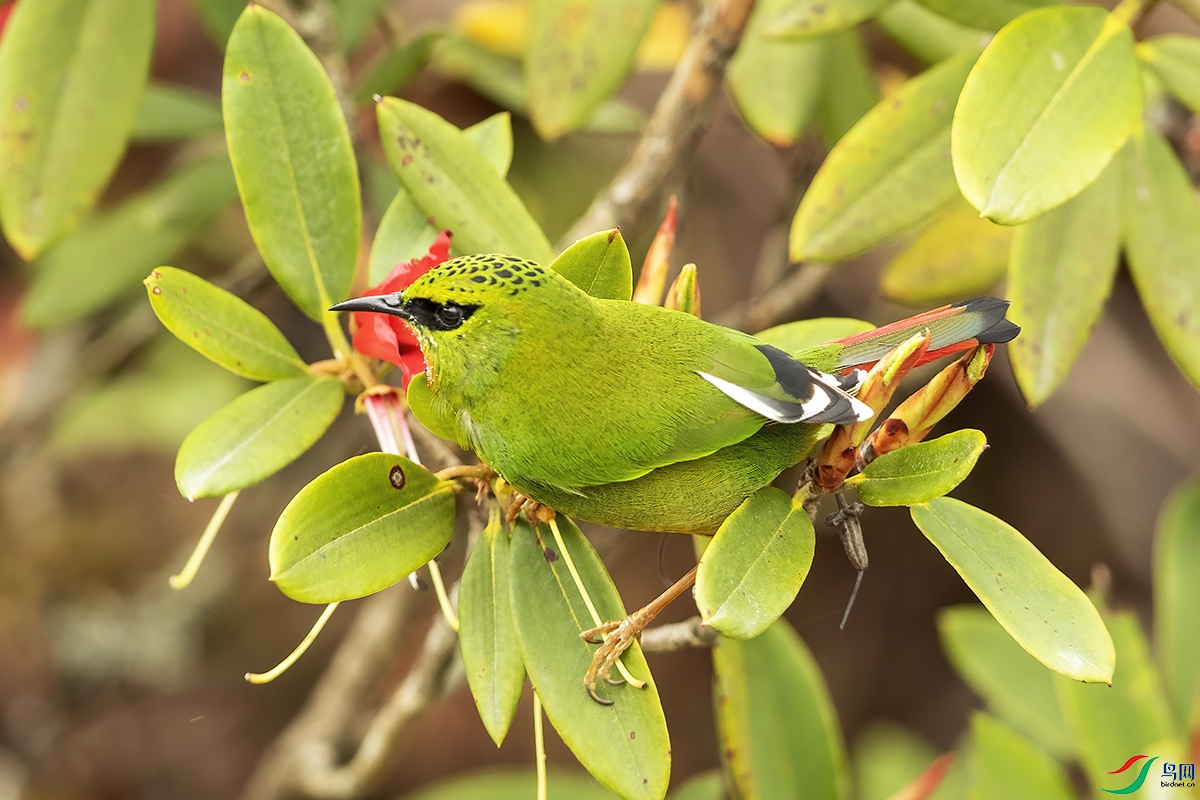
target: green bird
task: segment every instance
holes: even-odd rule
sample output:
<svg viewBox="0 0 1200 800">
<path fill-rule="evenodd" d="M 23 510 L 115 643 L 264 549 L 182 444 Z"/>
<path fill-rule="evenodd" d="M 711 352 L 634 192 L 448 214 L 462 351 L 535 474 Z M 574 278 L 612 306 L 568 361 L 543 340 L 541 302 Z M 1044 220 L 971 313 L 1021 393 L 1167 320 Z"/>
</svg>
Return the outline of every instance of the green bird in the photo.
<svg viewBox="0 0 1200 800">
<path fill-rule="evenodd" d="M 407 396 L 413 413 L 430 431 L 472 450 L 525 497 L 577 519 L 635 530 L 712 534 L 743 501 L 807 456 L 824 426 L 868 419 L 873 410 L 852 396 L 865 374 L 861 369 L 925 328 L 932 334 L 926 360 L 984 344 L 1011 340 L 1020 329 L 1004 319 L 1007 302 L 986 297 L 948 306 L 899 323 L 792 355 L 746 334 L 706 322 L 690 314 L 635 302 L 593 298 L 554 270 L 523 259 L 499 255 L 471 255 L 453 259 L 429 271 L 401 292 L 360 298 L 334 305 L 334 310 L 381 312 L 401 317 L 414 332 L 426 361 L 426 373 L 412 379 Z M 659 597 L 629 617 L 580 633 L 586 640 L 602 642 L 583 680 L 586 691 L 601 704 L 596 685 L 658 612 L 694 582 L 695 568 Z"/>
<path fill-rule="evenodd" d="M 1004 318 L 1007 302 L 986 297 L 950 306 L 856 337 L 792 355 L 738 331 L 705 322 L 690 314 L 635 302 L 593 298 L 554 270 L 520 258 L 489 254 L 457 257 L 433 269 L 399 293 L 353 299 L 334 306 L 334 310 L 381 312 L 403 318 L 415 333 L 427 363 L 426 373 L 410 382 L 409 401 L 414 414 L 428 429 L 473 451 L 524 496 L 577 519 L 636 530 L 709 534 L 745 499 L 807 456 L 823 424 L 847 424 L 870 417 L 873 411 L 853 397 L 866 366 L 917 331 L 929 327 L 933 338 L 927 360 L 985 343 L 1009 341 L 1020 330 Z"/>
</svg>

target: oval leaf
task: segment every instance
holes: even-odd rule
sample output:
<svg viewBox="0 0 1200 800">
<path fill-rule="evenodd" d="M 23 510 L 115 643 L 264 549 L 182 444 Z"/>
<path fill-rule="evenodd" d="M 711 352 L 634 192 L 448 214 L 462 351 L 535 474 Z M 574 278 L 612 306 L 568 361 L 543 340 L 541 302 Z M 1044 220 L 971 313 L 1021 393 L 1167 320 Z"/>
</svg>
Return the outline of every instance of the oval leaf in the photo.
<svg viewBox="0 0 1200 800">
<path fill-rule="evenodd" d="M 541 137 L 551 140 L 579 127 L 590 118 L 602 102 L 614 94 L 630 70 L 640 42 L 658 5 L 659 0 L 531 0 L 529 12 L 529 37 L 525 55 L 525 74 L 529 89 L 529 110 L 531 120 Z"/>
<path fill-rule="evenodd" d="M 498 515 L 487 527 L 469 555 L 461 577 L 458 599 L 460 649 L 467 681 L 483 724 L 498 747 L 503 742 L 518 707 L 525 681 L 525 669 L 514 629 L 509 580 L 509 535 L 500 525 Z"/>
<path fill-rule="evenodd" d="M 227 141 L 250 231 L 269 270 L 288 295 L 309 316 L 318 320 L 329 306 L 348 297 L 358 256 L 362 214 L 358 173 L 349 133 L 332 85 L 316 57 L 285 21 L 258 5 L 248 5 L 229 38 L 224 63 L 222 97 Z"/>
<path fill-rule="evenodd" d="M 939 301 L 958 300 L 986 293 L 1002 279 L 1008 262 L 1013 230 L 981 218 L 967 203 L 955 200 L 951 206 L 932 221 L 911 244 L 889 262 L 881 278 L 881 292 L 890 299 L 910 305 L 927 305 Z"/>
<path fill-rule="evenodd" d="M 938 756 L 938 752 L 919 735 L 893 722 L 877 721 L 871 723 L 856 736 L 852 752 L 856 796 L 862 800 L 887 800 L 918 779 Z"/>
<path fill-rule="evenodd" d="M 831 35 L 826 38 L 826 51 L 823 86 L 817 105 L 817 126 L 827 146 L 832 147 L 877 104 L 880 98 L 879 87 L 873 73 L 868 53 L 858 32 L 851 30 Z"/>
<path fill-rule="evenodd" d="M 1112 289 L 1118 262 L 1120 240 L 1119 187 L 1124 158 L 1116 158 L 1098 180 L 1073 199 L 1016 229 L 1009 268 L 1007 295 L 1012 303 L 1008 316 L 1021 327 L 1021 335 L 1008 346 L 1014 374 L 1030 407 L 1042 404 L 1062 383 L 1090 334 Z"/>
<path fill-rule="evenodd" d="M 1090 599 L 1014 528 L 994 516 L 955 499 L 943 497 L 912 506 L 911 515 L 918 528 L 937 547 L 1002 626 L 1028 652 L 1052 670 L 1077 680 L 1090 683 L 1111 681 L 1114 662 L 1113 642 Z"/>
<path fill-rule="evenodd" d="M 1124 242 L 1129 268 L 1139 295 L 1158 336 L 1172 359 L 1192 384 L 1200 388 L 1200 223 L 1200 210 L 1188 176 L 1167 142 L 1155 131 L 1144 127 L 1132 138 L 1131 167 L 1123 193 Z"/>
<path fill-rule="evenodd" d="M 766 36 L 784 38 L 809 37 L 848 29 L 872 17 L 891 0 L 841 0 L 832 3 L 827 0 L 777 0 L 771 14 L 763 19 Z M 764 7 L 760 2 L 758 8 Z"/>
<path fill-rule="evenodd" d="M 628 249 L 618 228 L 589 235 L 577 241 L 561 253 L 550 266 L 588 294 L 597 298 L 630 301 L 633 290 L 632 266 Z"/>
<path fill-rule="evenodd" d="M 878 27 L 905 50 L 924 63 L 933 64 L 968 51 L 980 51 L 992 38 L 992 33 L 959 24 L 935 13 L 914 0 L 894 0 L 875 17 L 873 24 Z"/>
<path fill-rule="evenodd" d="M 1069 759 L 1073 752 L 1073 744 L 1057 702 L 1053 674 L 1021 648 L 987 610 L 974 605 L 962 605 L 943 609 L 938 618 L 938 630 L 943 650 L 959 675 L 988 705 L 989 709 L 1056 758 Z"/>
<path fill-rule="evenodd" d="M 182 87 L 162 84 L 152 84 L 146 87 L 132 133 L 132 139 L 143 141 L 168 141 L 222 132 L 224 127 L 219 99 L 209 94 Z"/>
<path fill-rule="evenodd" d="M 670 743 L 657 689 L 637 642 L 621 658 L 634 677 L 648 681 L 645 690 L 627 686 L 610 691 L 601 683 L 600 692 L 608 691 L 615 702 L 605 707 L 588 697 L 581 680 L 591 661 L 593 647 L 578 636 L 595 624 L 578 590 L 548 525 L 533 529 L 520 520 L 513 528 L 510 556 L 510 586 L 521 588 L 511 594 L 514 622 L 529 677 L 555 729 L 582 764 L 599 781 L 627 800 L 646 798 L 661 800 L 666 793 L 670 766 Z M 573 562 L 602 620 L 619 619 L 626 615 L 619 596 L 592 545 L 564 515 L 556 520 Z"/>
<path fill-rule="evenodd" d="M 835 710 L 820 671 L 810 652 L 786 620 L 779 620 L 760 636 L 746 641 L 722 641 L 713 651 L 715 704 L 721 744 L 740 797 L 749 800 L 773 800 L 777 798 L 821 798 L 825 800 L 842 800 L 850 798 L 845 750 Z"/>
<path fill-rule="evenodd" d="M 954 432 L 933 440 L 912 445 L 887 453 L 873 461 L 859 474 L 845 482 L 855 487 L 861 500 L 870 506 L 903 506 L 925 502 L 944 495 L 953 489 L 967 477 L 987 445 L 985 436 L 981 431 L 969 429 Z"/>
<path fill-rule="evenodd" d="M 1010 800 L 1015 797 L 1024 800 L 1072 800 L 1077 796 L 1062 768 L 1047 754 L 996 719 L 977 712 L 971 719 L 971 741 L 967 796 L 975 800 Z"/>
<path fill-rule="evenodd" d="M 1110 771 L 1117 770 L 1134 754 L 1166 754 L 1163 750 L 1181 752 L 1181 747 L 1170 745 L 1175 735 L 1168 704 L 1150 654 L 1145 635 L 1135 614 L 1131 612 L 1119 612 L 1105 616 L 1120 658 L 1110 686 L 1091 686 L 1058 678 L 1055 683 L 1062 712 L 1070 730 L 1076 753 L 1093 785 L 1117 789 L 1129 784 L 1136 773 L 1117 783 Z"/>
<path fill-rule="evenodd" d="M 223 495 L 260 482 L 293 461 L 315 443 L 334 420 L 341 408 L 343 395 L 340 383 L 336 379 L 305 376 L 270 383 L 247 392 L 197 426 L 185 440 L 176 458 L 175 476 L 180 492 L 190 500 Z"/>
<path fill-rule="evenodd" d="M 789 146 L 797 140 L 813 114 L 821 95 L 827 49 L 826 40 L 784 40 L 772 38 L 766 28 L 789 4 L 788 0 L 764 0 L 755 4 L 742 41 L 728 67 L 727 76 L 730 92 L 739 111 L 750 128 L 765 140 L 779 147 Z"/>
<path fill-rule="evenodd" d="M 165 327 L 181 340 L 216 363 L 241 376 L 258 382 L 307 375 L 307 366 L 279 329 L 262 313 L 234 295 L 188 272 L 170 267 L 159 267 L 144 281 L 152 308 Z"/>
<path fill-rule="evenodd" d="M 454 487 L 418 465 L 396 454 L 368 453 L 342 462 L 310 482 L 288 503 L 272 531 L 269 549 L 271 579 L 286 596 L 301 602 L 322 604 L 362 597 L 388 588 L 439 554 L 450 541 L 455 519 Z"/>
<path fill-rule="evenodd" d="M 525 257 L 543 264 L 552 261 L 553 253 L 548 241 L 508 183 L 496 171 L 462 131 L 432 112 L 411 103 L 393 98 L 384 98 L 377 106 L 379 125 L 385 151 L 392 168 L 419 207 L 428 214 L 433 227 L 452 230 L 454 248 L 457 253 L 497 252 Z"/>
<path fill-rule="evenodd" d="M 396 192 L 381 220 L 370 252 L 369 280 L 372 285 L 382 282 L 394 266 L 424 256 L 439 233 L 439 229 L 430 224 L 429 219 L 413 200 L 411 195 L 401 186 Z M 464 133 L 477 146 L 484 157 L 502 176 L 506 174 L 512 159 L 513 145 L 510 114 L 501 111 L 465 129 Z"/>
<path fill-rule="evenodd" d="M 815 549 L 815 534 L 810 517 L 803 507 L 778 488 L 766 487 L 745 500 L 721 525 L 700 560 L 696 581 L 695 598 L 703 623 L 733 639 L 748 639 L 763 633 L 793 602 L 810 569 Z"/>
<path fill-rule="evenodd" d="M 1200 683 L 1200 627 L 1195 623 L 1200 617 L 1200 583 L 1195 579 L 1200 572 L 1200 482 L 1193 478 L 1185 481 L 1172 492 L 1159 517 L 1155 538 L 1154 571 L 1155 639 L 1162 671 L 1177 718 L 1188 723 L 1191 730 L 1200 729 L 1196 691 Z"/>
<path fill-rule="evenodd" d="M 236 187 L 227 157 L 223 153 L 190 164 L 151 189 L 122 204 L 114 211 L 93 217 L 35 261 L 33 281 L 23 303 L 23 315 L 30 324 L 41 327 L 52 327 L 75 321 L 132 292 L 147 272 L 175 256 L 206 224 L 236 197 Z"/>
<path fill-rule="evenodd" d="M 1163 35 L 1149 38 L 1137 45 L 1136 53 L 1163 82 L 1171 94 L 1194 112 L 1200 112 L 1200 40 L 1193 36 L 1175 35 Z"/>
<path fill-rule="evenodd" d="M 944 62 L 908 82 L 893 96 L 876 106 L 838 142 L 822 165 L 801 202 L 791 227 L 789 253 L 793 263 L 810 259 L 839 260 L 862 252 L 927 218 L 958 193 L 950 161 L 950 127 L 956 99 L 976 56 L 971 52 Z"/>
<path fill-rule="evenodd" d="M 0 49 L 0 220 L 6 237 L 22 258 L 31 259 L 76 225 L 90 212 L 118 164 L 137 116 L 140 99 L 145 86 L 154 39 L 155 3 L 151 0 L 39 0 L 17 4 L 5 30 Z"/>
<path fill-rule="evenodd" d="M 964 85 L 952 126 L 952 151 L 955 174 L 964 197 L 985 216 L 1000 224 L 1013 225 L 1025 222 L 1075 196 L 1098 176 L 1139 122 L 1143 104 L 1142 81 L 1135 54 L 1132 34 L 1127 25 L 1101 8 L 1091 6 L 1055 7 L 1030 11 L 1002 29 L 978 61 Z"/>
</svg>

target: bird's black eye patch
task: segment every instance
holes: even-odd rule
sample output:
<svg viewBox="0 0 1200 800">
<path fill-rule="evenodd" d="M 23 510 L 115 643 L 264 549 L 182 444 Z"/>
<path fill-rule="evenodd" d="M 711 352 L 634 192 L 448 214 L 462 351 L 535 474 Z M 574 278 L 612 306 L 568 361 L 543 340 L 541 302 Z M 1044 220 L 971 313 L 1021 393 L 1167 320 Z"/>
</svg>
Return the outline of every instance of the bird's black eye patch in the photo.
<svg viewBox="0 0 1200 800">
<path fill-rule="evenodd" d="M 459 327 L 477 310 L 478 306 L 455 303 L 451 301 L 444 304 L 425 298 L 414 298 L 405 303 L 405 310 L 410 319 L 420 325 L 431 330 L 442 331 L 454 330 Z"/>
</svg>

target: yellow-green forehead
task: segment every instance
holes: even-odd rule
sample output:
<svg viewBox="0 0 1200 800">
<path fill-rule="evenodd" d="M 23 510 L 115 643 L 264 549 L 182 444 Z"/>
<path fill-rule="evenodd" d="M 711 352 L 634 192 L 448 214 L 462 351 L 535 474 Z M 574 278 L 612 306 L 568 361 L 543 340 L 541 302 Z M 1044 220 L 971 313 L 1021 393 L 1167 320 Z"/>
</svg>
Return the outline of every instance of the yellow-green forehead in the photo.
<svg viewBox="0 0 1200 800">
<path fill-rule="evenodd" d="M 473 254 L 452 259 L 431 270 L 412 284 L 403 292 L 404 298 L 424 297 L 439 303 L 454 302 L 465 305 L 500 296 L 516 296 L 525 291 L 542 286 L 547 280 L 547 268 L 527 259 L 495 254 Z"/>
</svg>

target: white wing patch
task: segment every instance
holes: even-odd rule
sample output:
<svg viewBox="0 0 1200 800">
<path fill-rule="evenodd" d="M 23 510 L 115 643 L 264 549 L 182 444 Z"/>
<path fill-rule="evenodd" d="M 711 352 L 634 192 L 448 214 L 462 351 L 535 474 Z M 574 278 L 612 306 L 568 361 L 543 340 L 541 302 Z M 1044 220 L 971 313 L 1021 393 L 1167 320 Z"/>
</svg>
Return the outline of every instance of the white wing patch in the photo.
<svg viewBox="0 0 1200 800">
<path fill-rule="evenodd" d="M 697 373 L 716 388 L 741 405 L 774 421 L 782 423 L 796 423 L 812 420 L 827 411 L 833 411 L 836 417 L 846 417 L 858 421 L 868 419 L 875 414 L 870 407 L 854 398 L 841 389 L 837 378 L 814 370 L 809 370 L 819 383 L 813 385 L 813 398 L 803 402 L 789 402 L 771 398 L 704 372 Z M 842 406 L 845 412 L 838 414 L 838 406 Z"/>
</svg>

